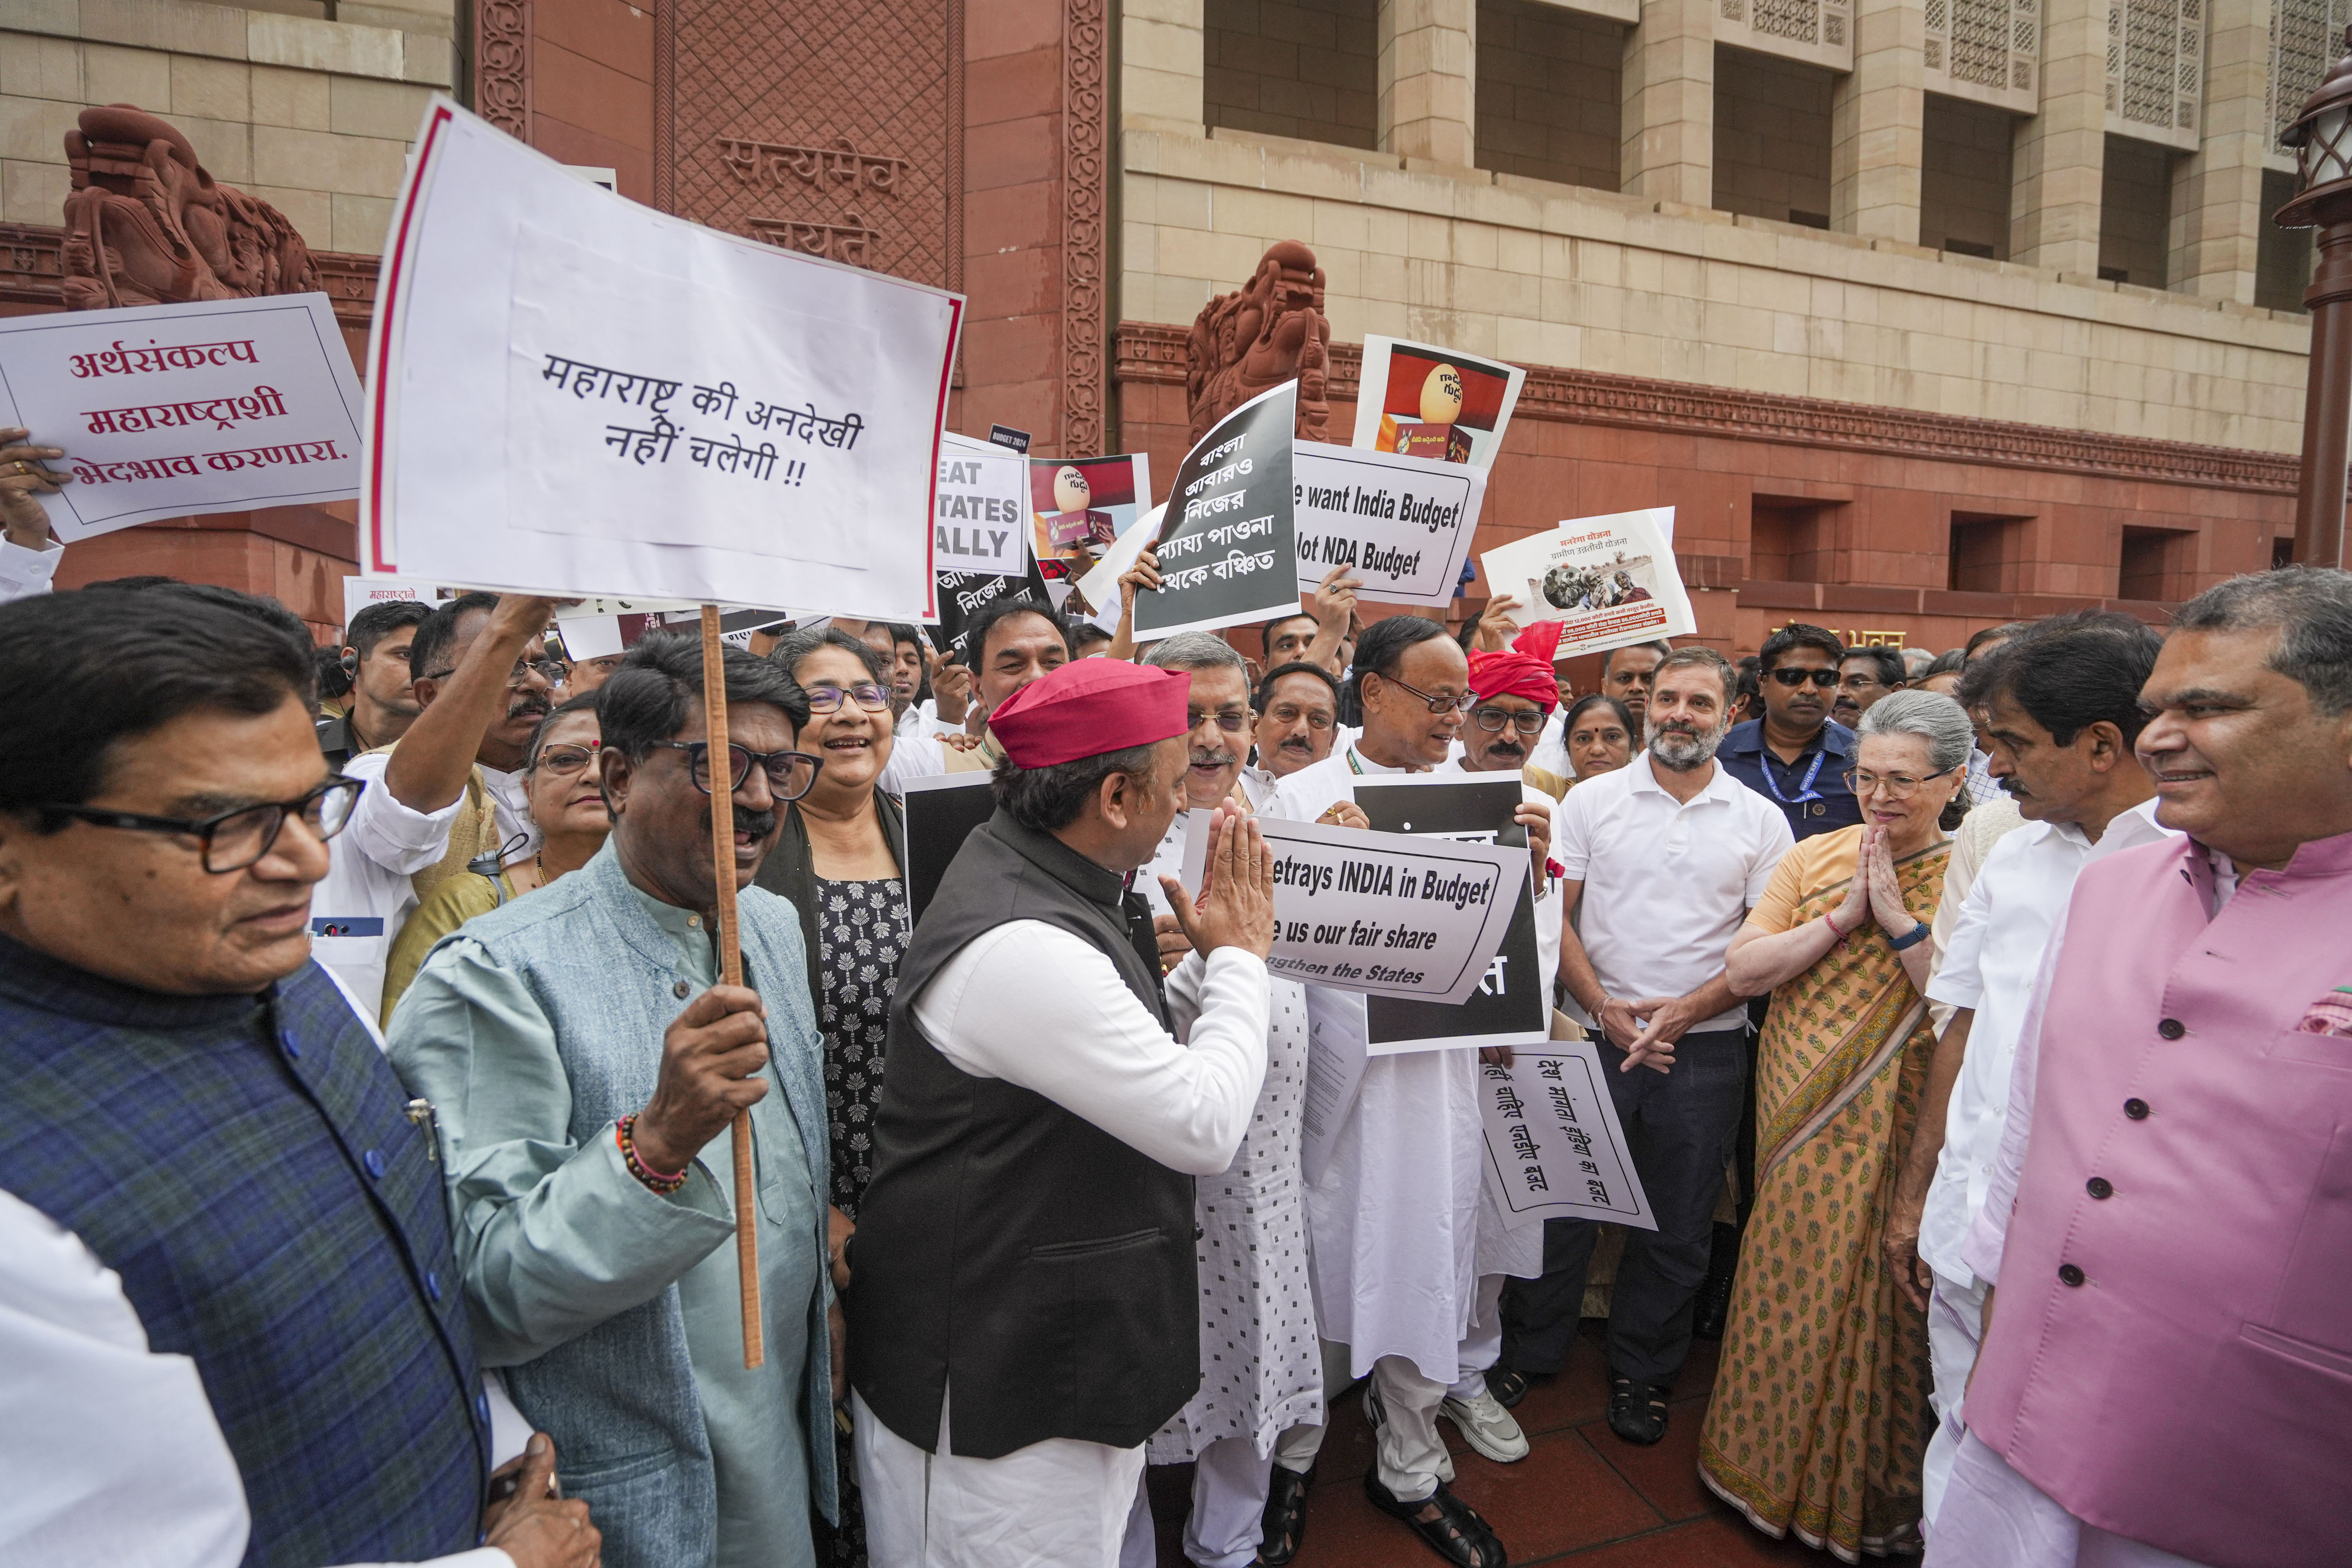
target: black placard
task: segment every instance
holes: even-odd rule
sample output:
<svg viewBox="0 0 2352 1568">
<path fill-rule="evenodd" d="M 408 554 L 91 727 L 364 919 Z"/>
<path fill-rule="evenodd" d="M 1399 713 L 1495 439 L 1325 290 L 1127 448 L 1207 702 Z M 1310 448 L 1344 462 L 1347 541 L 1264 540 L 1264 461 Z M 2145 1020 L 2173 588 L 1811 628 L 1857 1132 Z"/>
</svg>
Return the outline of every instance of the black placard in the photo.
<svg viewBox="0 0 2352 1568">
<path fill-rule="evenodd" d="M 1180 466 L 1153 547 L 1163 584 L 1160 591 L 1137 595 L 1134 628 L 1139 638 L 1158 638 L 1188 629 L 1211 629 L 1296 612 L 1299 601 L 1297 579 L 1292 452 L 1297 419 L 1297 383 L 1288 382 L 1257 396 L 1222 418 L 1188 453 Z"/>
<path fill-rule="evenodd" d="M 904 798 L 908 853 L 904 867 L 911 921 L 919 921 L 969 834 L 993 816 L 994 799 L 987 772 L 954 776 L 954 782 L 908 789 Z"/>
<path fill-rule="evenodd" d="M 1032 433 L 992 423 L 988 439 L 992 444 L 1010 448 L 1024 456 L 1030 451 Z"/>
<path fill-rule="evenodd" d="M 952 662 L 961 654 L 970 618 L 994 600 L 1007 597 L 1035 604 L 1049 619 L 1059 619 L 1036 562 L 1032 558 L 1022 576 L 973 573 L 943 572 L 936 577 L 940 623 L 924 628 L 937 650 Z"/>
<path fill-rule="evenodd" d="M 1549 1035 L 1549 1001 L 1543 994 L 1531 882 L 1523 882 L 1513 920 L 1496 955 L 1503 983 L 1497 991 L 1490 978 L 1460 1005 L 1447 1005 L 1379 995 L 1366 997 L 1369 1043 L 1375 1048 L 1408 1041 L 1510 1044 L 1541 1044 Z M 1525 849 L 1527 829 L 1514 820 L 1525 792 L 1516 775 L 1496 779 L 1462 778 L 1415 784 L 1391 784 L 1370 779 L 1356 780 L 1354 796 L 1374 830 L 1484 841 Z"/>
</svg>

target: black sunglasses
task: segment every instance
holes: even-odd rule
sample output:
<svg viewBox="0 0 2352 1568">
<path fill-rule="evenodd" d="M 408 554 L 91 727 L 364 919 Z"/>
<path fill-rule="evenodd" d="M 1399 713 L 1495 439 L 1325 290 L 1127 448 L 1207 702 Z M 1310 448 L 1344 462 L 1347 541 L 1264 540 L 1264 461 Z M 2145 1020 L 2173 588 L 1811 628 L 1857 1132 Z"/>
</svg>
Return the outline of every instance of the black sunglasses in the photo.
<svg viewBox="0 0 2352 1568">
<path fill-rule="evenodd" d="M 741 787 L 755 762 L 767 774 L 772 795 L 781 802 L 799 800 L 812 787 L 823 763 L 819 757 L 791 750 L 759 754 L 737 743 L 728 746 L 730 765 L 730 792 Z M 651 742 L 655 747 L 688 752 L 692 780 L 698 789 L 709 795 L 711 792 L 708 742 L 680 742 L 665 741 Z"/>
<path fill-rule="evenodd" d="M 354 804 L 366 785 L 366 780 L 332 777 L 294 800 L 236 807 L 206 818 L 183 819 L 56 803 L 43 804 L 37 810 L 110 828 L 190 837 L 198 839 L 205 870 L 216 875 L 244 869 L 265 857 L 275 845 L 289 816 L 299 815 L 314 836 L 322 841 L 331 839 L 348 825 Z"/>
<path fill-rule="evenodd" d="M 1839 685 L 1840 676 L 1834 668 L 1775 668 L 1769 672 L 1769 678 L 1785 688 L 1797 688 L 1809 681 L 1822 689 L 1832 689 Z"/>
</svg>

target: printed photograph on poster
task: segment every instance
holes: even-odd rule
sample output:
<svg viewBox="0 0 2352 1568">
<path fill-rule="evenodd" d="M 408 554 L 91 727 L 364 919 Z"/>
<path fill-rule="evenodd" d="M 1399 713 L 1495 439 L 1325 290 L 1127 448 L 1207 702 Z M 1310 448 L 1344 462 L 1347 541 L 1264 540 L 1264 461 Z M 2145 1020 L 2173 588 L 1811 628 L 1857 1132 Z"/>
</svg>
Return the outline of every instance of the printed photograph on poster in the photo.
<svg viewBox="0 0 2352 1568">
<path fill-rule="evenodd" d="M 1290 612 L 1297 605 L 1292 463 L 1298 384 L 1293 380 L 1273 388 L 1226 414 L 1195 444 L 1181 463 L 1152 547 L 1159 562 L 1162 587 L 1137 597 L 1134 628 L 1138 639 L 1158 639 L 1187 630 L 1211 630 Z"/>
<path fill-rule="evenodd" d="M 1529 1218 L 1570 1217 L 1613 1221 L 1638 1229 L 1658 1228 L 1625 1144 L 1607 1085 L 1606 1071 L 1591 1040 L 1549 1041 L 1537 1053 L 1519 1050 L 1510 1067 L 1481 1063 L 1478 1088 L 1486 1151 L 1486 1185 L 1505 1215 Z"/>
<path fill-rule="evenodd" d="M 950 773 L 908 781 L 904 797 L 907 841 L 904 865 L 911 925 L 919 921 L 968 835 L 993 816 L 994 799 L 988 772 Z"/>
<path fill-rule="evenodd" d="M 1373 1002 L 1400 997 L 1448 1009 L 1489 982 L 1495 960 L 1526 885 L 1528 861 L 1525 851 L 1260 817 L 1259 826 L 1275 857 L 1276 941 L 1266 966 L 1273 975 L 1318 986 L 1366 994 Z M 1198 889 L 1203 875 L 1213 813 L 1192 813 L 1181 879 Z"/>
<path fill-rule="evenodd" d="M 1519 878 L 1507 931 L 1475 986 L 1453 1005 L 1394 996 L 1371 997 L 1367 1004 L 1368 1050 L 1374 1055 L 1453 1047 L 1540 1044 L 1549 1038 L 1551 1002 L 1543 993 L 1532 883 L 1525 874 Z M 1375 830 L 1444 839 L 1508 855 L 1530 873 L 1526 830 L 1514 818 L 1526 792 L 1517 772 L 1479 774 L 1434 774 L 1357 780 L 1352 794 Z"/>
<path fill-rule="evenodd" d="M 1154 508 L 1143 517 L 1140 525 L 1126 531 L 1075 584 L 1076 592 L 1090 608 L 1091 622 L 1115 634 L 1121 609 L 1121 593 L 1118 579 L 1130 569 L 1157 535 L 1163 508 Z"/>
<path fill-rule="evenodd" d="M 65 450 L 49 467 L 74 480 L 40 499 L 58 540 L 68 544 L 146 521 L 196 513 L 341 500 L 360 494 L 363 394 L 326 294 L 301 294 L 0 318 L 0 424 L 27 428 L 34 443 Z"/>
<path fill-rule="evenodd" d="M 1149 455 L 1131 454 L 1091 458 L 1030 458 L 1026 480 L 1033 547 L 1039 560 L 1060 558 L 1077 563 L 1078 572 L 1129 531 L 1150 507 Z"/>
<path fill-rule="evenodd" d="M 1027 563 L 1026 522 L 1027 459 L 1006 447 L 949 432 L 943 435 L 935 490 L 935 557 L 940 571 L 1020 576 Z"/>
<path fill-rule="evenodd" d="M 1696 624 L 1671 549 L 1675 509 L 1666 507 L 1566 521 L 1550 531 L 1522 539 L 1481 555 L 1489 593 L 1518 599 L 1520 625 L 1557 620 L 1563 626 L 1556 660 L 1644 641 L 1691 634 Z"/>
<path fill-rule="evenodd" d="M 1524 384 L 1526 370 L 1449 349 L 1373 334 L 1365 337 L 1355 426 L 1350 444 L 1353 447 L 1402 454 L 1491 468 Z"/>
<path fill-rule="evenodd" d="M 1452 603 L 1475 535 L 1486 480 L 1483 468 L 1314 442 L 1298 442 L 1293 448 L 1297 585 L 1311 592 L 1333 567 L 1345 566 L 1361 580 L 1360 600 L 1443 608 Z"/>
<path fill-rule="evenodd" d="M 735 605 L 817 604 L 846 616 L 916 622 L 935 615 L 934 490 L 962 300 L 938 289 L 685 222 L 573 178 L 551 161 L 438 96 L 430 100 L 390 226 L 363 406 L 371 440 L 362 485 L 361 549 L 368 571 L 557 595 L 620 594 Z"/>
</svg>

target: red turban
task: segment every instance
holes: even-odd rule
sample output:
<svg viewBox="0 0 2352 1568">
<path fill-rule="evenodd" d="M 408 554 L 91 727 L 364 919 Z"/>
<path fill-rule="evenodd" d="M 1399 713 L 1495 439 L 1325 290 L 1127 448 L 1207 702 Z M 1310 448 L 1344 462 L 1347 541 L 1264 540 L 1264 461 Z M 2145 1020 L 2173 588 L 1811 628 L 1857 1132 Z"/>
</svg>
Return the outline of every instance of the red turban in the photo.
<svg viewBox="0 0 2352 1568">
<path fill-rule="evenodd" d="M 1548 715 L 1559 703 L 1558 687 L 1549 663 L 1519 650 L 1498 653 L 1472 652 L 1469 656 L 1469 684 L 1474 693 L 1482 700 L 1505 695 L 1523 697 L 1536 703 Z"/>
<path fill-rule="evenodd" d="M 1557 660 L 1557 651 L 1564 627 L 1563 623 L 1557 621 L 1538 622 L 1522 631 L 1511 645 L 1515 650 L 1549 664 Z"/>
<path fill-rule="evenodd" d="M 1191 674 L 1108 659 L 1092 658 L 1070 661 L 1024 687 L 993 711 L 987 725 L 1012 762 L 1023 768 L 1045 767 L 1157 742 L 1187 733 Z"/>
</svg>

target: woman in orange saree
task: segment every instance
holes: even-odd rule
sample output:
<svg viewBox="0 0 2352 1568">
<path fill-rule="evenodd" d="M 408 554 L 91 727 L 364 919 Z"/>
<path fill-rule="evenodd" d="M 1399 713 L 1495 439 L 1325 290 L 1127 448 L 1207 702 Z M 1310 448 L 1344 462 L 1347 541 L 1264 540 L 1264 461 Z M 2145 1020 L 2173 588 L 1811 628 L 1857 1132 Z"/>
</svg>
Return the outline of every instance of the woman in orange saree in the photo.
<svg viewBox="0 0 2352 1568">
<path fill-rule="evenodd" d="M 1882 1266 L 1881 1234 L 1912 1134 L 1934 1038 L 1923 998 L 1931 952 L 1926 943 L 1949 854 L 1939 819 L 1962 781 L 1972 733 L 1959 706 L 1938 694 L 1902 692 L 1883 699 L 1864 714 L 1851 782 L 1864 812 L 1863 825 L 1803 841 L 1788 855 L 1729 952 L 1728 980 L 1741 993 L 1775 992 L 1757 1058 L 1757 1198 L 1747 1229 L 1699 1462 L 1702 1480 L 1775 1539 L 1790 1533 L 1844 1560 L 1918 1550 L 1921 1461 L 1933 1422 L 1925 1320 Z"/>
</svg>

